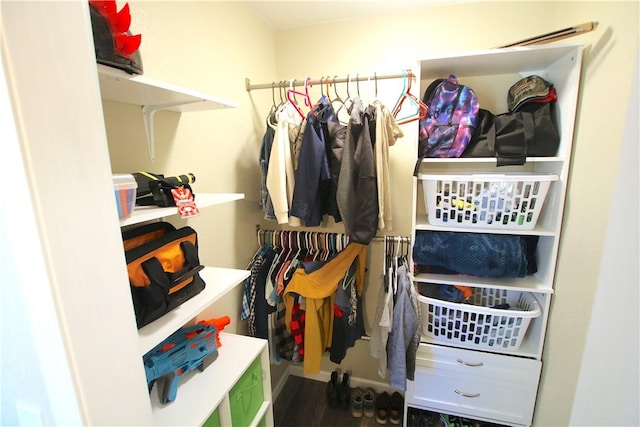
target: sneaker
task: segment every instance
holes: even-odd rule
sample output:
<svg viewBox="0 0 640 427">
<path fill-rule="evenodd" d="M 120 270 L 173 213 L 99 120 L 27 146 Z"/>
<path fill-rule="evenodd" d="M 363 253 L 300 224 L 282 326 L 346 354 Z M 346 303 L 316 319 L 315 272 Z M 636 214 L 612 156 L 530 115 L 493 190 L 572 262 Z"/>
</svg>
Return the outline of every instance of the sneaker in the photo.
<svg viewBox="0 0 640 427">
<path fill-rule="evenodd" d="M 326 393 L 329 407 L 335 410 L 338 406 L 338 372 L 334 370 L 331 374 L 331 379 L 327 384 Z"/>
<path fill-rule="evenodd" d="M 371 418 L 374 416 L 375 408 L 375 404 L 376 394 L 374 388 L 368 388 L 364 391 L 363 400 L 363 410 L 364 416 Z"/>
<path fill-rule="evenodd" d="M 396 391 L 390 397 L 390 413 L 389 418 L 392 424 L 397 425 L 402 423 L 404 408 L 404 398 L 400 393 Z"/>
<path fill-rule="evenodd" d="M 389 419 L 391 403 L 389 394 L 386 392 L 382 392 L 376 399 L 375 408 L 376 418 L 376 422 L 383 425 L 386 424 Z"/>
<path fill-rule="evenodd" d="M 363 402 L 364 392 L 361 388 L 357 388 L 352 391 L 351 396 L 351 412 L 353 417 L 357 418 L 361 418 L 363 415 Z"/>
</svg>

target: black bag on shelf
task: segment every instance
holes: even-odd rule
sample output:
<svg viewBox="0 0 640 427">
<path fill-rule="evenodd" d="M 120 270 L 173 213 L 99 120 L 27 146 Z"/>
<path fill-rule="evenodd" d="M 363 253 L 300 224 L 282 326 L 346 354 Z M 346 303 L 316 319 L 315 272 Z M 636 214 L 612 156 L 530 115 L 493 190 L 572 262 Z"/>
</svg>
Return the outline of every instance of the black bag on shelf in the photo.
<svg viewBox="0 0 640 427">
<path fill-rule="evenodd" d="M 195 230 L 188 226 L 177 229 L 171 224 L 166 222 L 156 222 L 127 230 L 122 233 L 126 261 L 137 325 L 140 328 L 164 315 L 199 293 L 205 288 L 205 283 L 198 273 L 204 268 L 199 262 L 197 236 Z"/>
<path fill-rule="evenodd" d="M 480 109 L 478 117 L 479 123 L 462 157 L 496 157 L 498 166 L 525 164 L 527 157 L 548 157 L 556 155 L 560 144 L 560 137 L 554 117 L 554 105 L 557 98 L 555 90 L 550 84 L 538 76 L 530 76 L 519 81 L 510 88 L 508 95 L 509 112 L 496 115 L 485 109 Z"/>
<path fill-rule="evenodd" d="M 175 201 L 170 191 L 179 187 L 183 187 L 189 189 L 195 200 L 195 195 L 190 185 L 195 182 L 195 176 L 191 173 L 180 175 L 166 177 L 162 174 L 156 174 L 148 172 L 136 172 L 131 174 L 133 175 L 138 186 L 136 193 L 136 205 L 141 206 L 152 206 L 167 207 L 176 206 Z"/>
</svg>

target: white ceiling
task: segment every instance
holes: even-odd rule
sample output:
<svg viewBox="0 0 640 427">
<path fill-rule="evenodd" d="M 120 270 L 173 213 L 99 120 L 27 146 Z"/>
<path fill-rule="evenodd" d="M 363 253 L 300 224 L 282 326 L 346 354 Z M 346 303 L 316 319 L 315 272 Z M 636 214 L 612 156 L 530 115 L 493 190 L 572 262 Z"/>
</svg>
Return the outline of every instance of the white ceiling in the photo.
<svg viewBox="0 0 640 427">
<path fill-rule="evenodd" d="M 479 0 L 401 0 L 397 1 L 381 0 L 374 1 L 352 0 L 318 1 L 299 1 L 248 1 L 244 2 L 255 14 L 263 19 L 272 29 L 277 31 L 318 24 L 356 19 L 366 17 L 402 12 L 419 8 L 436 7 Z"/>
</svg>

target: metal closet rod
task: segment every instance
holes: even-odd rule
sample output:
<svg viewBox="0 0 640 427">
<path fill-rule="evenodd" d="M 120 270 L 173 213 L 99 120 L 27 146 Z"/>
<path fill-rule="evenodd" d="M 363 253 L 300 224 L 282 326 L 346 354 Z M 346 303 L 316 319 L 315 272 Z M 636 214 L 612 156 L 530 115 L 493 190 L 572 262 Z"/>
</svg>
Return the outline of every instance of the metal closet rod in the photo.
<svg viewBox="0 0 640 427">
<path fill-rule="evenodd" d="M 359 82 L 371 80 L 379 80 L 404 78 L 406 74 L 402 73 L 378 75 L 375 73 L 371 75 L 364 75 L 356 74 L 355 77 L 350 75 L 346 77 L 334 78 L 332 76 L 328 76 L 310 80 L 309 85 L 325 84 L 328 79 L 330 83 L 336 83 Z M 251 84 L 249 78 L 245 78 L 245 85 L 248 92 L 252 90 L 278 88 L 280 83 L 286 83 L 287 87 L 290 83 L 291 79 L 288 80 L 276 81 L 269 83 Z M 303 85 L 306 79 L 293 79 L 293 85 L 298 86 Z M 411 72 L 413 77 L 416 75 L 410 70 L 406 70 Z"/>
</svg>

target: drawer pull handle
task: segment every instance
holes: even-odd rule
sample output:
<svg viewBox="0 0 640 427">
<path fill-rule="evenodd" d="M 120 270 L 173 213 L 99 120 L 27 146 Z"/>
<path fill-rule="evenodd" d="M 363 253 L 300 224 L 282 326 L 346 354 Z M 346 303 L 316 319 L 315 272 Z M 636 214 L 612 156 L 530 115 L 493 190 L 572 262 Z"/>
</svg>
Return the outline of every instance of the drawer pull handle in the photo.
<svg viewBox="0 0 640 427">
<path fill-rule="evenodd" d="M 467 362 L 461 359 L 457 359 L 457 362 L 463 365 L 471 367 L 479 367 L 483 366 L 483 362 L 472 363 L 468 362 Z"/>
<path fill-rule="evenodd" d="M 470 398 L 475 398 L 480 396 L 480 393 L 470 393 L 464 392 L 456 389 L 453 391 L 459 395 Z"/>
</svg>

